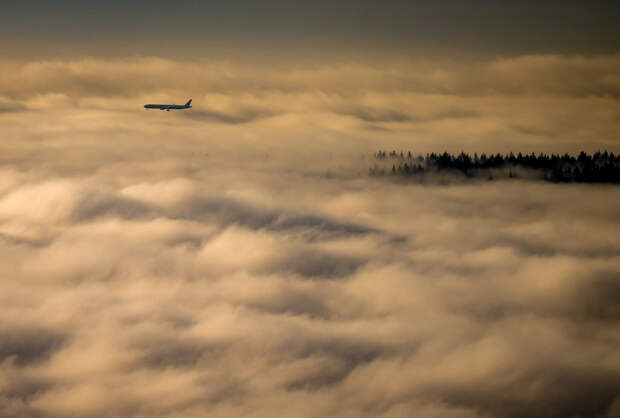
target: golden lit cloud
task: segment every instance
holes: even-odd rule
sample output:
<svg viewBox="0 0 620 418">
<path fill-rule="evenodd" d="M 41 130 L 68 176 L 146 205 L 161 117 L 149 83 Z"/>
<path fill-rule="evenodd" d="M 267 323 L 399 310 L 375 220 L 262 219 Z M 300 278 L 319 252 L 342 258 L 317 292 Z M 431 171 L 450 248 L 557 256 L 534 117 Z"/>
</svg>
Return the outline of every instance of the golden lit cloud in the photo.
<svg viewBox="0 0 620 418">
<path fill-rule="evenodd" d="M 312 64 L 288 61 L 179 59 L 153 57 L 4 60 L 0 70 L 0 415 L 22 417 L 272 417 L 276 416 L 323 417 L 617 417 L 620 412 L 619 310 L 620 278 L 619 191 L 615 185 L 556 184 L 516 179 L 509 181 L 456 181 L 449 175 L 424 184 L 368 175 L 375 150 L 502 152 L 620 151 L 620 55 L 593 55 L 534 54 L 499 57 L 388 59 L 381 61 L 326 58 Z M 175 112 L 143 109 L 144 103 L 183 103 L 191 96 L 193 109 Z"/>
</svg>

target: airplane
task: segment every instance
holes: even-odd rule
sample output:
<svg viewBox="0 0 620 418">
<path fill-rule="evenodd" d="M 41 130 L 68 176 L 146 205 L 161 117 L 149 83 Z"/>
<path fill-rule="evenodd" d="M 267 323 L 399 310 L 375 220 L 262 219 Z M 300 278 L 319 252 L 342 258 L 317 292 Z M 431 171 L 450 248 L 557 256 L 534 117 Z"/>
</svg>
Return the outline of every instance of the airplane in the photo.
<svg viewBox="0 0 620 418">
<path fill-rule="evenodd" d="M 172 109 L 177 109 L 182 110 L 192 108 L 191 104 L 192 100 L 191 98 L 185 105 L 165 104 L 148 104 L 144 105 L 144 108 L 149 109 L 156 109 L 169 111 Z"/>
</svg>

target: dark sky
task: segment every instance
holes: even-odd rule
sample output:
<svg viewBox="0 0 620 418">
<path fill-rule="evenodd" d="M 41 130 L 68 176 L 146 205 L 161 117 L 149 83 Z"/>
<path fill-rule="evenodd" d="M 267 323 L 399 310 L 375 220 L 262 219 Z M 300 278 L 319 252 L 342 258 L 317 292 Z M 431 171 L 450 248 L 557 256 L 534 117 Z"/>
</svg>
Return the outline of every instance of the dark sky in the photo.
<svg viewBox="0 0 620 418">
<path fill-rule="evenodd" d="M 4 52 L 10 56 L 106 56 L 151 55 L 172 57 L 247 56 L 287 54 L 312 57 L 332 55 L 348 58 L 372 57 L 376 54 L 427 56 L 477 56 L 552 53 L 567 54 L 593 54 L 618 52 L 620 11 L 619 2 L 603 1 L 488 1 L 456 0 L 436 2 L 432 1 L 323 1 L 305 2 L 263 1 L 155 1 L 132 3 L 121 1 L 68 1 L 4 1 L 0 7 L 0 36 L 4 41 Z"/>
</svg>

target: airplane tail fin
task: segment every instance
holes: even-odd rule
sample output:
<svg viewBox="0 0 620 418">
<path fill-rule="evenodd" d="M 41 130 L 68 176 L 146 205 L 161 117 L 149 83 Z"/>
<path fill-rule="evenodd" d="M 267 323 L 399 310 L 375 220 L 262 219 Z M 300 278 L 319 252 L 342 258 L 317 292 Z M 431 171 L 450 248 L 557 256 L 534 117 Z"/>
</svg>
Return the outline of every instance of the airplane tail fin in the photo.
<svg viewBox="0 0 620 418">
<path fill-rule="evenodd" d="M 190 100 L 184 105 L 187 107 L 189 107 L 191 105 L 192 99 L 188 99 Z"/>
</svg>

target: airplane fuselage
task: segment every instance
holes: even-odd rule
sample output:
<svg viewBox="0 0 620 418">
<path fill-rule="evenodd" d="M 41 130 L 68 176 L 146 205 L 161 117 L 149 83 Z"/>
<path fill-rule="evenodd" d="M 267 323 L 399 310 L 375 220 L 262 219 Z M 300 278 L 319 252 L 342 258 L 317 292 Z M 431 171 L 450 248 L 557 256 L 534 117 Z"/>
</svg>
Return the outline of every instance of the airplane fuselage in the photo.
<svg viewBox="0 0 620 418">
<path fill-rule="evenodd" d="M 144 108 L 149 109 L 156 109 L 169 111 L 172 110 L 182 110 L 192 108 L 191 103 L 191 98 L 185 105 L 167 104 L 148 104 L 144 105 Z"/>
</svg>

